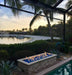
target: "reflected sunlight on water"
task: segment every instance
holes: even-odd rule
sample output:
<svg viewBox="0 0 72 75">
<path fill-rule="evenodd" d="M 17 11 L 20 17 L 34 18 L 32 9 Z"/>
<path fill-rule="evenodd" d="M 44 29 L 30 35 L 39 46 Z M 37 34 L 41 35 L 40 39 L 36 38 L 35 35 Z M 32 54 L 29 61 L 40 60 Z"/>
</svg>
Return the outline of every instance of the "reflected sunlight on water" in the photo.
<svg viewBox="0 0 72 75">
<path fill-rule="evenodd" d="M 22 38 L 10 37 L 0 37 L 0 44 L 15 44 L 20 43 L 24 43 L 28 42 L 31 38 L 27 38 L 27 37 Z"/>
</svg>

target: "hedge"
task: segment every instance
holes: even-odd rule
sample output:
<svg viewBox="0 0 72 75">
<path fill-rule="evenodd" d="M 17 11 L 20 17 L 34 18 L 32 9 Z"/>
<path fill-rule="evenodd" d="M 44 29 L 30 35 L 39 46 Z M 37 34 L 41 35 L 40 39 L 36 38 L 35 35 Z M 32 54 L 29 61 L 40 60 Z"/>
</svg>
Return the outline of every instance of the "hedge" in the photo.
<svg viewBox="0 0 72 75">
<path fill-rule="evenodd" d="M 20 57 L 18 56 L 23 57 L 28 56 L 35 54 L 37 54 L 47 51 L 48 52 L 50 50 L 54 48 L 55 44 L 56 43 L 51 43 L 47 41 L 41 40 L 37 41 L 31 43 L 17 44 L 4 45 L 0 45 L 0 50 L 3 50 L 1 49 L 6 50 L 8 51 L 6 52 L 8 52 L 10 57 L 13 58 L 18 57 L 16 56 Z M 23 52 L 23 53 L 22 54 L 22 52 Z M 29 55 L 29 53 L 30 53 L 30 54 Z M 24 54 L 25 55 L 23 55 L 23 54 Z M 22 55 L 22 56 L 21 56 L 21 55 Z"/>
</svg>

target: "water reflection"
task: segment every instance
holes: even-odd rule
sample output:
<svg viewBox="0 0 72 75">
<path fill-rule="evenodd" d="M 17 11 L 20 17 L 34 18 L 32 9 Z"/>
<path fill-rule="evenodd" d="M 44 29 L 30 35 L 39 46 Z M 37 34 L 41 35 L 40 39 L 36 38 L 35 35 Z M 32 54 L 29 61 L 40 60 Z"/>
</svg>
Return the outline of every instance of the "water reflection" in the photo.
<svg viewBox="0 0 72 75">
<path fill-rule="evenodd" d="M 0 37 L 0 44 L 12 44 L 23 43 L 27 42 L 32 38 L 22 37 Z"/>
</svg>

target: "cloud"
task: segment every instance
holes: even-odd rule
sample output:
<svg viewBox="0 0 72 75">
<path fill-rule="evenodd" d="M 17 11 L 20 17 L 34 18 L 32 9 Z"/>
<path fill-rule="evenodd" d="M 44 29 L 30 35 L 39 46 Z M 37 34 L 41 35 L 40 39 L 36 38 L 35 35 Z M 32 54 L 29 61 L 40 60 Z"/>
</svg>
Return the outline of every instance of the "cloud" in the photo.
<svg viewBox="0 0 72 75">
<path fill-rule="evenodd" d="M 0 4 L 4 4 L 4 0 L 0 0 Z"/>
<path fill-rule="evenodd" d="M 9 18 L 6 16 L 2 16 L 4 17 L 0 18 L 0 30 L 3 30 L 1 29 L 5 30 L 9 29 L 8 30 L 18 29 L 27 28 L 29 28 L 29 23 L 31 19 L 31 17 L 24 17 L 26 18 L 22 17 L 21 18 L 13 17 Z"/>
<path fill-rule="evenodd" d="M 1 21 L 0 24 L 1 28 L 0 26 L 0 29 L 8 30 L 6 29 L 10 30 L 17 29 L 15 30 L 25 28 L 29 28 L 30 21 L 32 20 L 33 16 L 22 16 L 22 15 L 18 17 L 11 16 L 10 18 L 6 15 L 5 15 L 1 17 L 0 20 Z M 47 21 L 45 17 L 41 17 L 40 19 L 36 20 L 34 24 L 32 25 L 32 29 L 38 28 L 40 26 L 46 26 L 47 25 Z M 56 21 L 55 19 L 52 23 L 51 21 L 51 25 L 58 23 L 57 19 Z M 60 15 L 59 16 L 60 18 Z"/>
<path fill-rule="evenodd" d="M 60 3 L 58 7 L 60 8 L 62 8 L 66 9 L 66 4 L 68 1 L 69 0 L 64 0 L 61 4 Z"/>
<path fill-rule="evenodd" d="M 2 18 L 4 19 L 8 19 L 8 16 L 7 15 L 3 15 Z"/>
<path fill-rule="evenodd" d="M 29 28 L 30 21 L 32 20 L 33 16 L 29 17 L 25 17 L 21 16 L 18 18 L 19 17 L 14 17 L 8 18 L 6 15 L 1 18 L 0 19 L 1 22 L 0 23 L 1 28 L 0 29 L 4 29 L 7 30 L 5 29 L 11 30 L 16 29 Z M 38 28 L 41 24 L 42 26 L 47 24 L 47 21 L 42 18 L 37 20 L 36 21 L 33 25 L 32 27 L 33 29 L 36 28 Z"/>
<path fill-rule="evenodd" d="M 3 12 L 0 8 L 0 13 L 4 13 Z"/>
<path fill-rule="evenodd" d="M 10 9 L 9 8 L 1 7 L 0 10 L 0 17 L 4 16 L 5 15 L 9 17 L 13 16 L 13 15 Z"/>
<path fill-rule="evenodd" d="M 11 30 L 16 29 L 29 28 L 30 21 L 31 21 L 34 15 L 32 14 L 31 14 L 24 12 L 20 12 L 19 17 L 14 17 L 13 13 L 12 13 L 11 9 L 3 7 L 1 7 L 0 10 L 0 30 Z M 42 18 L 37 20 L 36 20 L 32 27 L 33 28 L 37 28 L 41 25 L 42 26 L 46 26 L 47 22 L 48 21 L 44 18 Z M 58 6 L 60 7 L 65 7 L 65 3 L 69 0 L 64 0 L 61 5 Z M 58 18 L 63 19 L 63 16 L 62 16 L 58 14 L 57 13 L 54 17 Z M 59 22 L 57 20 L 53 20 L 55 21 L 51 22 L 51 25 Z M 27 7 L 27 11 L 29 8 L 29 11 L 32 11 L 32 9 Z M 3 2 L 0 0 L 1 4 Z"/>
<path fill-rule="evenodd" d="M 61 14 L 56 13 L 55 15 L 54 13 L 54 18 L 63 19 L 63 15 Z"/>
</svg>

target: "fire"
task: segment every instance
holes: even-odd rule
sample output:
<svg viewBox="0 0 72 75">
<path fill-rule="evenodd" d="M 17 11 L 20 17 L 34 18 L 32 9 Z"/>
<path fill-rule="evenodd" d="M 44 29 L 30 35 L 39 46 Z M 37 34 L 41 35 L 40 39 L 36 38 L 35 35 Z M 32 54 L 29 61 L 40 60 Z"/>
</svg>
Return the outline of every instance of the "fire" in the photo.
<svg viewBox="0 0 72 75">
<path fill-rule="evenodd" d="M 50 53 L 44 52 L 44 53 L 37 55 L 29 57 L 27 57 L 25 58 L 29 60 L 27 61 L 34 61 L 39 60 L 46 57 L 47 56 L 52 54 Z"/>
</svg>

